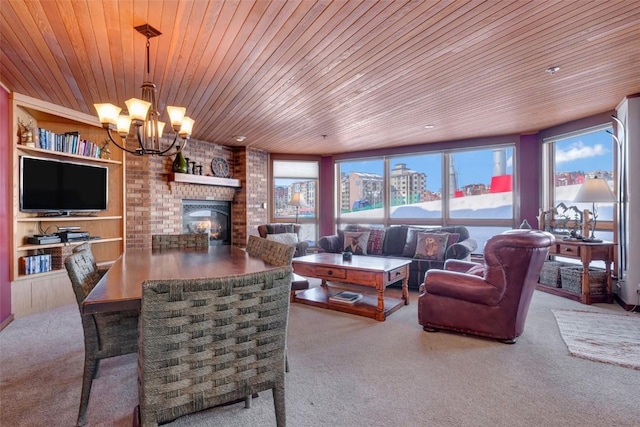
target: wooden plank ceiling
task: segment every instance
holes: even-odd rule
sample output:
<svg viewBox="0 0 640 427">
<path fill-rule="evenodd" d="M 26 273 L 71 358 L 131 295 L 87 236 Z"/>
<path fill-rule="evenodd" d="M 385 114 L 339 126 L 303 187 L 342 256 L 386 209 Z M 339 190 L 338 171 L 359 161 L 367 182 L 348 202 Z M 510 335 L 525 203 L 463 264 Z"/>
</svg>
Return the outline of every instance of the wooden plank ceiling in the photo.
<svg viewBox="0 0 640 427">
<path fill-rule="evenodd" d="M 164 114 L 166 105 L 182 105 L 195 120 L 194 138 L 229 146 L 246 145 L 271 152 L 326 155 L 361 150 L 489 136 L 527 133 L 614 109 L 624 96 L 640 92 L 640 2 L 632 0 L 614 1 L 561 0 L 475 1 L 327 1 L 296 0 L 284 1 L 190 1 L 2 0 L 0 7 L 0 81 L 11 90 L 95 115 L 94 102 L 110 102 L 123 107 L 126 99 L 140 96 L 140 86 L 146 76 L 145 37 L 133 29 L 146 22 L 164 34 L 151 39 L 151 80 L 158 85 L 158 109 Z M 561 68 L 554 76 L 544 71 L 553 65 Z M 247 136 L 244 142 L 234 140 L 237 135 Z"/>
</svg>

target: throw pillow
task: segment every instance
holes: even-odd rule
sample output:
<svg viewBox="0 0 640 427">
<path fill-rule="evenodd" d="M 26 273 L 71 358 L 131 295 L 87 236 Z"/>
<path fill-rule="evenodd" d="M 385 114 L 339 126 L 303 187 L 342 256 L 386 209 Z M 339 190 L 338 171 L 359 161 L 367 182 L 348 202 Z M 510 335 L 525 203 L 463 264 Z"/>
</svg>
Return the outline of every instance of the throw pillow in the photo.
<svg viewBox="0 0 640 427">
<path fill-rule="evenodd" d="M 279 234 L 268 234 L 266 238 L 269 240 L 293 246 L 296 246 L 298 242 L 298 235 L 295 233 L 281 233 Z"/>
<path fill-rule="evenodd" d="M 409 227 L 407 233 L 407 235 L 404 247 L 402 253 L 402 257 L 413 257 L 416 252 L 417 243 L 418 237 L 418 233 L 423 232 L 427 232 L 431 230 L 425 229 L 426 228 Z"/>
<path fill-rule="evenodd" d="M 367 254 L 372 255 L 383 255 L 383 247 L 385 235 L 385 228 L 367 227 L 359 226 L 357 231 L 367 231 L 370 233 L 368 242 L 367 247 Z"/>
<path fill-rule="evenodd" d="M 447 248 L 452 245 L 458 242 L 460 238 L 460 234 L 458 233 L 439 232 L 439 234 L 446 234 L 448 238 L 447 239 Z"/>
<path fill-rule="evenodd" d="M 344 232 L 344 252 L 350 252 L 357 255 L 367 255 L 367 246 L 370 232 Z"/>
<path fill-rule="evenodd" d="M 442 233 L 419 232 L 418 235 L 415 254 L 414 258 L 438 261 L 444 261 L 448 236 Z"/>
<path fill-rule="evenodd" d="M 480 277 L 484 277 L 485 273 L 485 266 L 481 264 L 479 264 L 472 267 L 468 270 L 467 269 L 466 274 L 470 274 L 475 275 Z"/>
<path fill-rule="evenodd" d="M 385 235 L 385 229 L 379 228 L 373 228 L 369 231 L 370 233 L 368 242 L 367 249 L 368 254 L 377 255 L 383 255 L 383 246 Z"/>
</svg>

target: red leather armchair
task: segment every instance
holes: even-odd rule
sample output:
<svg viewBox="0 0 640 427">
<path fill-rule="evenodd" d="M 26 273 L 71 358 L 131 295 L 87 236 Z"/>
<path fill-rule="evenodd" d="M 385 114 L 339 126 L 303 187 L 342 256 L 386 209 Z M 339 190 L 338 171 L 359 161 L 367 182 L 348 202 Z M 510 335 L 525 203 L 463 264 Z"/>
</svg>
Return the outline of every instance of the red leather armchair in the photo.
<svg viewBox="0 0 640 427">
<path fill-rule="evenodd" d="M 494 338 L 505 343 L 514 344 L 516 338 L 522 334 L 531 299 L 543 264 L 555 239 L 550 233 L 536 230 L 518 230 L 508 231 L 492 237 L 486 244 L 484 252 L 485 265 L 470 262 L 455 260 L 447 260 L 443 270 L 428 270 L 420 292 L 418 303 L 418 312 L 419 322 L 425 331 L 434 332 L 442 329 Z"/>
</svg>

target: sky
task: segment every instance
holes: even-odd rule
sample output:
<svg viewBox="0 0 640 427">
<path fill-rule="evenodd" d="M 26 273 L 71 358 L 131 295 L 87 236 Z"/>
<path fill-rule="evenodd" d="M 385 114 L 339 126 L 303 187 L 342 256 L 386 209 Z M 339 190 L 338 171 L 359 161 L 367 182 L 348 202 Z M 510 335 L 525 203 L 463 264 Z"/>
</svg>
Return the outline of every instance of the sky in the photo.
<svg viewBox="0 0 640 427">
<path fill-rule="evenodd" d="M 556 172 L 571 172 L 575 171 L 590 172 L 601 170 L 613 171 L 613 139 L 605 130 L 567 139 L 556 142 Z M 492 149 L 454 153 L 454 166 L 458 174 L 458 187 L 480 183 L 486 185 L 490 184 L 493 173 L 492 161 L 493 153 Z M 427 189 L 434 192 L 439 192 L 442 186 L 440 155 L 422 155 L 418 156 L 394 157 L 391 161 L 391 167 L 400 162 L 406 163 L 408 168 L 417 171 L 427 173 Z M 371 161 L 341 162 L 341 172 L 348 173 L 352 171 L 383 174 L 383 163 L 379 160 Z M 513 149 L 509 148 L 507 152 L 506 163 L 506 174 L 512 174 L 512 159 Z"/>
</svg>

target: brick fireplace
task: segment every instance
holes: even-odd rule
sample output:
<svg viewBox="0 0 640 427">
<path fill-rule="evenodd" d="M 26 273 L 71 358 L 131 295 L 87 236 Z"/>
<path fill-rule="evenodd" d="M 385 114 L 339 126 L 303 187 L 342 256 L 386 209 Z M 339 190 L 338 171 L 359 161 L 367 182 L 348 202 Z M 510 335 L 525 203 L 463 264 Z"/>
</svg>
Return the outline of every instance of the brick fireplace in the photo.
<svg viewBox="0 0 640 427">
<path fill-rule="evenodd" d="M 185 149 L 185 153 L 191 160 L 203 165 L 203 175 L 211 175 L 210 161 L 215 157 L 225 158 L 230 166 L 232 177 L 240 181 L 240 188 L 232 187 L 175 182 L 170 181 L 173 157 L 159 157 L 126 155 L 126 248 L 150 248 L 152 234 L 176 234 L 183 233 L 183 200 L 213 201 L 224 202 L 228 205 L 230 226 L 228 244 L 244 247 L 249 234 L 257 234 L 257 225 L 268 222 L 268 214 L 266 209 L 262 208 L 262 204 L 268 202 L 268 152 L 243 147 L 233 148 L 202 141 L 190 140 Z"/>
</svg>

